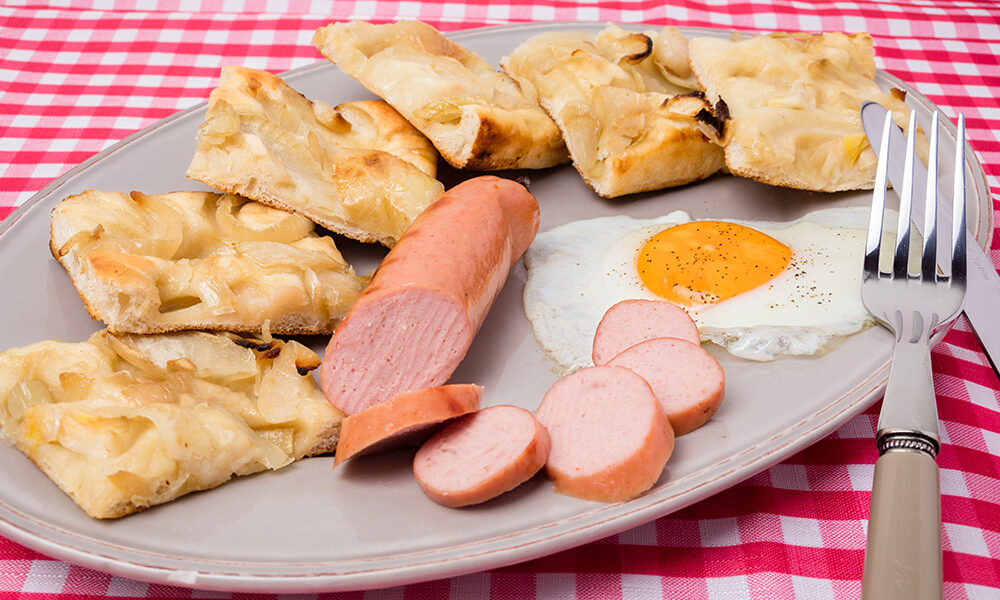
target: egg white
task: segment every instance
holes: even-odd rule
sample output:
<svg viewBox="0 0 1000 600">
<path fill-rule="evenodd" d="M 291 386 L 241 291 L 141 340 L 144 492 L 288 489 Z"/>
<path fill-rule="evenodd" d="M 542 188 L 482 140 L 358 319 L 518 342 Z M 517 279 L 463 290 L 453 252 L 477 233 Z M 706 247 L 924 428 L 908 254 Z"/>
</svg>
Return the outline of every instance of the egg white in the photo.
<svg viewBox="0 0 1000 600">
<path fill-rule="evenodd" d="M 827 209 L 810 213 L 796 221 L 785 223 L 726 220 L 751 227 L 780 241 L 793 250 L 792 261 L 784 271 L 764 285 L 700 309 L 686 308 L 698 327 L 702 340 L 717 343 L 738 357 L 766 362 L 782 355 L 810 355 L 825 352 L 846 335 L 862 330 L 876 322 L 861 303 L 861 272 L 869 210 L 863 207 Z M 564 369 L 573 370 L 590 365 L 593 336 L 605 310 L 619 301 L 632 298 L 663 300 L 645 288 L 636 271 L 635 260 L 645 242 L 667 227 L 692 221 L 688 214 L 678 210 L 665 216 L 642 220 L 624 216 L 613 216 L 572 222 L 538 234 L 525 256 L 528 275 L 523 298 L 525 311 L 539 343 Z M 895 221 L 887 215 L 886 226 Z"/>
</svg>

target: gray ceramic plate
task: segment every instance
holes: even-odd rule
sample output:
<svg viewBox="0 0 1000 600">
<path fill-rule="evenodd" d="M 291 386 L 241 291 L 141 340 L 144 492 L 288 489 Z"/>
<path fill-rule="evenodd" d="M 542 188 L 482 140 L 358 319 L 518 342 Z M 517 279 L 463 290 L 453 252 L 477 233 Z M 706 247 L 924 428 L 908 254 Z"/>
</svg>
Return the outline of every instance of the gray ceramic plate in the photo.
<svg viewBox="0 0 1000 600">
<path fill-rule="evenodd" d="M 486 505 L 460 510 L 443 508 L 425 499 L 411 475 L 409 450 L 363 458 L 333 472 L 330 457 L 312 458 L 276 472 L 253 475 L 117 521 L 92 521 L 18 451 L 0 446 L 0 533 L 51 556 L 126 577 L 201 588 L 263 592 L 315 592 L 388 586 L 488 569 L 573 547 L 650 521 L 715 493 L 777 462 L 831 432 L 877 399 L 887 377 L 889 335 L 878 327 L 850 337 L 824 356 L 751 364 L 709 347 L 727 370 L 727 396 L 719 413 L 704 427 L 680 439 L 663 477 L 649 493 L 623 504 L 598 504 L 556 494 L 543 476 Z M 4 282 L 4 308 L 0 312 L 1 350 L 46 339 L 83 340 L 100 326 L 89 318 L 63 269 L 51 258 L 47 247 L 49 211 L 58 200 L 89 188 L 156 193 L 201 187 L 183 176 L 194 147 L 196 129 L 205 112 L 203 104 L 149 127 L 65 174 L 0 225 L 0 281 Z M 616 213 L 648 217 L 683 208 L 694 216 L 781 221 L 824 207 L 869 204 L 869 193 L 826 195 L 779 189 L 725 176 L 676 189 L 604 201 L 588 190 L 570 166 L 529 174 L 542 209 L 542 230 L 568 221 Z M 553 364 L 538 349 L 520 304 L 525 272 L 518 264 L 454 380 L 485 385 L 484 404 L 515 404 L 533 410 L 556 377 Z M 538 24 L 459 32 L 452 37 L 494 63 L 526 38 L 546 30 L 600 29 L 596 24 Z M 332 103 L 370 97 L 363 88 L 326 61 L 287 73 L 288 82 L 308 96 Z M 982 169 L 971 151 L 968 155 L 970 226 L 984 245 L 991 234 L 991 209 Z M 361 273 L 376 264 L 380 252 L 356 244 L 338 242 Z M 909 100 L 926 122 L 931 103 L 894 77 L 879 73 L 879 82 L 909 90 Z M 706 30 L 687 30 L 688 35 L 728 35 Z M 467 175 L 444 172 L 448 184 Z M 943 136 L 953 144 L 953 126 Z M 320 351 L 325 340 L 309 340 Z"/>
</svg>

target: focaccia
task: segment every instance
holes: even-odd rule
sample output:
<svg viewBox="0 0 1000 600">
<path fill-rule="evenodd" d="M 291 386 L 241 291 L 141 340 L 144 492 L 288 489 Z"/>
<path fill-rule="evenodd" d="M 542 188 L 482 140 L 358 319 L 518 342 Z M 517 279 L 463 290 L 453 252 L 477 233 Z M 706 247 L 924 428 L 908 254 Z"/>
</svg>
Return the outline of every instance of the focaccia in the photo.
<svg viewBox="0 0 1000 600">
<path fill-rule="evenodd" d="M 382 25 L 354 21 L 329 25 L 316 31 L 312 41 L 324 55 L 367 88 L 387 101 L 430 139 L 444 158 L 454 167 L 481 170 L 550 167 L 567 161 L 566 148 L 555 125 L 536 103 L 526 98 L 511 77 L 497 71 L 480 56 L 447 39 L 431 26 L 421 22 L 407 21 Z"/>
<path fill-rule="evenodd" d="M 530 97 L 535 97 L 560 127 L 574 164 L 588 185 L 605 198 L 684 184 L 707 177 L 723 166 L 723 151 L 704 134 L 700 116 L 710 115 L 703 100 L 692 93 L 691 74 L 682 67 L 686 62 L 686 42 L 676 29 L 644 34 L 628 32 L 612 25 L 597 35 L 581 32 L 545 33 L 527 40 L 500 62 Z"/>
<path fill-rule="evenodd" d="M 336 447 L 343 415 L 327 402 L 310 372 L 320 364 L 317 355 L 297 342 L 264 341 L 199 332 L 141 336 L 116 336 L 103 330 L 81 344 L 46 341 L 0 353 L 0 432 L 6 442 L 15 445 L 92 518 L 117 518 L 192 492 L 218 486 L 232 477 L 281 467 L 306 456 L 330 452 Z"/>
<path fill-rule="evenodd" d="M 199 130 L 197 148 L 186 175 L 219 190 L 238 194 L 265 204 L 304 215 L 329 230 L 365 242 L 378 242 L 391 247 L 415 218 L 444 191 L 441 183 L 436 180 L 437 153 L 428 141 L 388 104 L 380 101 L 349 102 L 332 107 L 322 102 L 308 100 L 274 74 L 244 67 L 228 66 L 223 69 L 219 86 L 211 93 L 206 117 Z"/>
<path fill-rule="evenodd" d="M 364 283 L 342 257 L 330 236 L 319 237 L 308 219 L 232 195 L 203 192 L 177 192 L 152 196 L 136 192 L 129 194 L 91 190 L 61 201 L 52 211 L 50 250 L 67 271 L 92 317 L 103 321 L 116 333 L 152 333 L 191 329 L 202 329 L 258 332 L 268 320 L 272 332 L 285 334 L 330 333 L 358 297 Z"/>
<path fill-rule="evenodd" d="M 712 103 L 725 102 L 729 115 L 722 140 L 730 172 L 774 185 L 825 192 L 872 188 L 877 160 L 864 135 L 859 112 L 863 100 L 875 100 L 893 112 L 896 122 L 905 127 L 910 112 L 899 94 L 886 93 L 875 84 L 876 68 L 871 37 L 867 33 L 841 34 L 779 33 L 734 41 L 712 38 L 698 38 L 690 41 L 691 66 Z"/>
</svg>

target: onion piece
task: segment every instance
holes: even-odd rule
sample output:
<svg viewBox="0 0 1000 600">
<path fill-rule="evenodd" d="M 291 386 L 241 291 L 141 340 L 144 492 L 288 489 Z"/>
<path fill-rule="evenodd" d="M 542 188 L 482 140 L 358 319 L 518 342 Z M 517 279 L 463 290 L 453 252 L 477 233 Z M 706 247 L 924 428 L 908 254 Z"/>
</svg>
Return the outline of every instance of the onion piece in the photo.
<svg viewBox="0 0 1000 600">
<path fill-rule="evenodd" d="M 279 210 L 226 193 L 218 201 L 216 212 L 216 221 L 227 238 L 237 242 L 252 241 L 268 241 L 280 243 L 291 243 L 309 235 L 314 229 L 313 223 L 301 215 Z"/>
<path fill-rule="evenodd" d="M 48 387 L 43 382 L 36 380 L 26 380 L 18 383 L 11 389 L 2 405 L 6 408 L 7 418 L 4 420 L 15 424 L 20 421 L 27 410 L 36 405 L 52 403 L 53 399 Z"/>
<path fill-rule="evenodd" d="M 145 371 L 155 375 L 163 375 L 177 359 L 186 358 L 192 363 L 195 374 L 199 377 L 222 383 L 230 383 L 254 378 L 258 371 L 255 355 L 252 350 L 234 344 L 229 338 L 204 332 L 180 332 L 169 336 L 115 335 L 109 333 L 107 337 L 109 344 L 123 359 Z"/>
<path fill-rule="evenodd" d="M 647 35 L 640 33 L 626 31 L 614 24 L 610 24 L 597 35 L 596 41 L 598 46 L 610 53 L 609 58 L 616 64 L 623 62 L 628 63 L 637 63 L 645 59 L 653 53 L 654 41 Z"/>
</svg>

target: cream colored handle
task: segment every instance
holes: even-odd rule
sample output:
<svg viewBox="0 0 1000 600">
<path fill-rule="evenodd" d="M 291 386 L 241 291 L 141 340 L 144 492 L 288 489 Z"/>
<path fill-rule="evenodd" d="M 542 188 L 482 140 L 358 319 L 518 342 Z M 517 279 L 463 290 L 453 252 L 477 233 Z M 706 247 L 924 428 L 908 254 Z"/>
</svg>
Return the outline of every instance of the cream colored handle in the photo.
<svg viewBox="0 0 1000 600">
<path fill-rule="evenodd" d="M 934 457 L 922 452 L 893 450 L 885 453 L 876 461 L 864 565 L 862 597 L 866 600 L 904 600 L 940 599 L 942 592 L 941 512 L 938 466 Z"/>
</svg>

